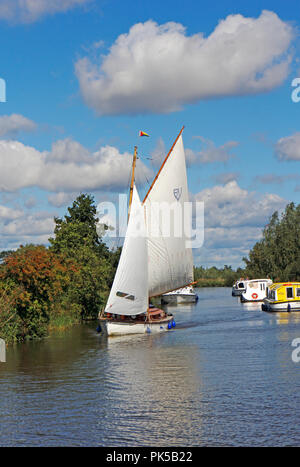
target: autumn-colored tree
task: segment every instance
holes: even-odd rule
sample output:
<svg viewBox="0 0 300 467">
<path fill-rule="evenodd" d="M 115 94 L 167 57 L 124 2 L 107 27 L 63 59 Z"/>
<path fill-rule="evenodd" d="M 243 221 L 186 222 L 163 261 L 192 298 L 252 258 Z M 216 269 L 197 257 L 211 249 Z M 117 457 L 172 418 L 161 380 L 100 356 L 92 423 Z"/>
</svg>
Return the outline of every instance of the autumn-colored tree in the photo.
<svg viewBox="0 0 300 467">
<path fill-rule="evenodd" d="M 28 245 L 20 248 L 5 258 L 0 270 L 0 283 L 5 284 L 9 282 L 11 289 L 15 292 L 14 305 L 10 310 L 17 315 L 18 320 L 22 322 L 22 329 L 16 339 L 23 339 L 27 337 L 40 337 L 46 334 L 51 311 L 59 309 L 58 304 L 61 297 L 66 291 L 69 286 L 72 274 L 75 276 L 78 270 L 74 262 L 64 259 L 50 251 L 44 246 Z"/>
<path fill-rule="evenodd" d="M 110 251 L 97 233 L 97 223 L 96 210 L 92 196 L 81 194 L 68 209 L 68 214 L 63 219 L 55 218 L 54 238 L 49 239 L 50 247 L 30 245 L 22 246 L 13 252 L 5 252 L 0 259 L 0 335 L 4 333 L 9 340 L 22 340 L 26 338 L 41 337 L 47 334 L 50 326 L 55 322 L 62 322 L 65 317 L 69 323 L 79 322 L 85 319 L 95 319 L 101 307 L 105 304 L 119 259 L 120 249 L 114 252 Z"/>
<path fill-rule="evenodd" d="M 18 340 L 18 336 L 21 336 L 23 327 L 21 318 L 17 315 L 17 305 L 18 299 L 22 291 L 21 287 L 17 287 L 11 280 L 0 281 L 0 337 L 5 339 L 6 342 L 12 342 Z"/>
</svg>

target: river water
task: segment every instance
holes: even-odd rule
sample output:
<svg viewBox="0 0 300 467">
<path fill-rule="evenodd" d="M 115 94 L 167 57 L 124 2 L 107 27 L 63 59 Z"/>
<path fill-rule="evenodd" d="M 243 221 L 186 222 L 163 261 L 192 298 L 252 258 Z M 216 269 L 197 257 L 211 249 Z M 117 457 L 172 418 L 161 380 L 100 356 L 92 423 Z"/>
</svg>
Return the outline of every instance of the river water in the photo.
<svg viewBox="0 0 300 467">
<path fill-rule="evenodd" d="M 232 297 L 230 288 L 202 288 L 197 290 L 199 297 L 198 304 L 172 307 L 177 325 L 173 330 L 157 335 L 107 337 L 96 332 L 97 323 L 78 326 L 62 334 L 56 334 L 44 340 L 14 346 L 7 349 L 7 363 L 0 363 L 0 446 L 163 446 L 295 446 L 300 444 L 299 410 L 300 388 L 300 364 L 292 360 L 292 341 L 300 336 L 300 313 L 269 314 L 261 311 L 260 304 L 242 304 L 237 297 Z"/>
</svg>

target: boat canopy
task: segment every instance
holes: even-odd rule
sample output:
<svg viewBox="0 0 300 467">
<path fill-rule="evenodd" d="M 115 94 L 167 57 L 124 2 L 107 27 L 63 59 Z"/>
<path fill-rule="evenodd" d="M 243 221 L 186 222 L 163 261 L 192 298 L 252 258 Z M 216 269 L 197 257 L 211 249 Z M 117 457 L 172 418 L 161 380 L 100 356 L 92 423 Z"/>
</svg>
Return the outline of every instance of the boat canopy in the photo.
<svg viewBox="0 0 300 467">
<path fill-rule="evenodd" d="M 300 282 L 286 282 L 284 283 L 276 283 L 272 284 L 269 288 L 268 298 L 279 301 L 294 300 L 300 300 Z"/>
</svg>

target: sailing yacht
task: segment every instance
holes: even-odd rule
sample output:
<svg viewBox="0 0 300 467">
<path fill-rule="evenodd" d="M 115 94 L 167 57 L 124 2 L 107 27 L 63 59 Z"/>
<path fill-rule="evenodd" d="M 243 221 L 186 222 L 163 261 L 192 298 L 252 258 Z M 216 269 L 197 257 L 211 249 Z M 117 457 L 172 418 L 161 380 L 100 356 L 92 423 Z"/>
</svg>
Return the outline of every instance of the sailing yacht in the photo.
<svg viewBox="0 0 300 467">
<path fill-rule="evenodd" d="M 168 293 L 162 295 L 161 299 L 162 303 L 167 304 L 174 304 L 191 303 L 195 303 L 198 301 L 198 297 L 191 284 L 190 286 L 184 287 Z"/>
<path fill-rule="evenodd" d="M 193 260 L 191 246 L 187 243 L 190 238 L 189 233 L 184 231 L 184 215 L 179 216 L 175 224 L 165 236 L 164 227 L 165 217 L 157 206 L 164 202 L 165 208 L 172 208 L 184 210 L 185 205 L 188 201 L 188 193 L 185 156 L 182 138 L 183 127 L 158 172 L 142 203 L 133 179 L 137 155 L 137 148 L 135 147 L 133 158 L 129 205 L 128 223 L 123 247 L 118 266 L 106 306 L 99 316 L 99 321 L 105 328 L 108 335 L 136 334 L 167 331 L 175 327 L 174 315 L 149 304 L 149 299 L 191 284 L 193 280 Z M 181 227 L 181 235 L 178 235 L 178 227 Z"/>
</svg>

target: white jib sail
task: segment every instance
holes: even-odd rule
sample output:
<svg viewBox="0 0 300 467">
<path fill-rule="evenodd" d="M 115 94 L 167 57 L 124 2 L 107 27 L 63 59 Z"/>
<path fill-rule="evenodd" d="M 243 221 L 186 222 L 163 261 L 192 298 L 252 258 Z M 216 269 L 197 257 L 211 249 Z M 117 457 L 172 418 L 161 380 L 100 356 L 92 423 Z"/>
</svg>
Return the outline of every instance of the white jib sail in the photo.
<svg viewBox="0 0 300 467">
<path fill-rule="evenodd" d="M 137 191 L 134 184 L 132 201 L 129 219 L 123 247 L 118 266 L 105 310 L 106 312 L 121 315 L 136 315 L 147 311 L 148 307 L 148 285 L 147 254 L 147 248 L 146 229 L 143 208 Z"/>
<path fill-rule="evenodd" d="M 193 281 L 193 258 L 189 240 L 192 224 L 191 212 L 188 211 L 189 200 L 187 182 L 185 155 L 181 134 L 172 151 L 160 172 L 157 179 L 144 202 L 148 241 L 148 270 L 149 296 L 155 296 L 185 286 Z"/>
</svg>

